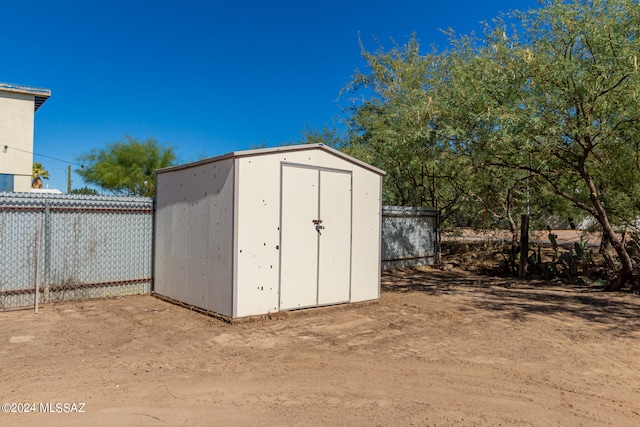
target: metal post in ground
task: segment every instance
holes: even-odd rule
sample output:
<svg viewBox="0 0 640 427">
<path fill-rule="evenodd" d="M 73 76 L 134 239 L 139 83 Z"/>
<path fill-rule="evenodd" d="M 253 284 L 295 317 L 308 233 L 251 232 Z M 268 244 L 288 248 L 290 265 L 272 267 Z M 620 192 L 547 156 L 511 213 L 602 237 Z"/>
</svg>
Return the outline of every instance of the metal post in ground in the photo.
<svg viewBox="0 0 640 427">
<path fill-rule="evenodd" d="M 40 265 L 41 251 L 42 229 L 42 225 L 43 223 L 42 218 L 40 218 L 37 233 L 36 256 L 36 268 L 35 291 L 35 299 L 34 303 L 35 307 L 35 313 L 38 314 L 39 306 L 39 299 L 40 277 Z"/>
<path fill-rule="evenodd" d="M 520 252 L 519 275 L 520 278 L 525 278 L 527 271 L 527 264 L 529 240 L 529 214 L 521 215 L 521 224 L 520 247 Z"/>
<path fill-rule="evenodd" d="M 50 200 L 46 198 L 45 205 L 44 230 L 44 281 L 45 279 L 44 288 L 44 303 L 49 302 L 50 294 L 50 286 L 49 273 L 51 270 L 51 223 Z"/>
</svg>

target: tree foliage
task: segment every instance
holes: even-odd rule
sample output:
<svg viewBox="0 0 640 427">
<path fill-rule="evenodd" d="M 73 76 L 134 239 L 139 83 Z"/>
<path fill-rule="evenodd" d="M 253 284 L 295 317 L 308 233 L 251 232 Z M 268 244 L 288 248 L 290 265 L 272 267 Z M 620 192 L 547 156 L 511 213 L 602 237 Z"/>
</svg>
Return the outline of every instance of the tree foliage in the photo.
<svg viewBox="0 0 640 427">
<path fill-rule="evenodd" d="M 344 150 L 386 170 L 384 203 L 420 205 L 427 203 L 442 208 L 446 216 L 464 221 L 488 215 L 500 223 L 508 224 L 515 236 L 519 214 L 531 211 L 535 219 L 550 216 L 594 217 L 603 231 L 603 241 L 614 247 L 618 261 L 609 265 L 618 271 L 617 287 L 631 276 L 633 264 L 615 228 L 634 224 L 640 207 L 640 119 L 638 57 L 640 53 L 640 7 L 637 0 L 542 0 L 540 8 L 504 14 L 485 26 L 483 33 L 460 36 L 450 32 L 449 48 L 422 53 L 415 34 L 405 45 L 370 52 L 362 49 L 368 72 L 356 72 L 348 91 L 353 96 L 346 120 L 348 137 L 340 142 Z"/>
<path fill-rule="evenodd" d="M 88 183 L 93 184 L 116 195 L 153 197 L 156 193 L 155 170 L 173 165 L 176 161 L 176 156 L 172 147 L 159 144 L 154 138 L 150 137 L 142 141 L 125 135 L 124 140 L 109 145 L 103 149 L 96 149 L 78 158 L 84 166 L 76 171 Z"/>
<path fill-rule="evenodd" d="M 42 188 L 43 184 L 43 179 L 49 179 L 49 172 L 45 168 L 42 163 L 38 162 L 34 162 L 32 165 L 32 189 L 38 189 Z"/>
<path fill-rule="evenodd" d="M 70 194 L 81 195 L 99 195 L 98 191 L 92 188 L 85 186 L 84 187 L 72 189 Z"/>
<path fill-rule="evenodd" d="M 350 87 L 345 90 L 354 96 L 362 94 L 362 99 L 356 98 L 348 112 L 347 126 L 349 130 L 348 143 L 343 144 L 343 150 L 383 169 L 387 172 L 383 189 L 384 203 L 393 205 L 436 206 L 445 219 L 456 214 L 463 193 L 456 183 L 458 168 L 452 168 L 452 163 L 443 160 L 450 150 L 437 136 L 432 106 L 434 85 L 439 77 L 437 71 L 430 62 L 431 57 L 423 57 L 419 51 L 419 44 L 414 36 L 405 46 L 395 46 L 387 52 L 380 45 L 376 52 L 368 52 L 361 43 L 361 50 L 368 67 L 369 73 L 356 72 Z"/>
<path fill-rule="evenodd" d="M 637 95 L 640 90 L 640 75 L 637 68 L 637 56 L 640 51 L 640 8 L 635 0 L 600 0 L 567 2 L 554 0 L 546 2 L 542 8 L 497 19 L 485 33 L 482 42 L 462 40 L 452 58 L 466 58 L 465 62 L 450 67 L 450 86 L 455 90 L 467 90 L 462 109 L 455 110 L 455 115 L 472 116 L 474 122 L 481 124 L 481 137 L 459 142 L 468 150 L 488 157 L 488 165 L 492 168 L 527 174 L 534 178 L 537 185 L 544 187 L 596 219 L 603 230 L 603 240 L 613 245 L 621 265 L 619 285 L 631 275 L 633 264 L 622 241 L 614 232 L 614 225 L 632 223 L 636 214 L 634 191 L 640 189 L 638 171 L 638 121 L 640 117 Z M 520 25 L 514 28 L 507 25 L 507 18 L 516 19 Z"/>
</svg>

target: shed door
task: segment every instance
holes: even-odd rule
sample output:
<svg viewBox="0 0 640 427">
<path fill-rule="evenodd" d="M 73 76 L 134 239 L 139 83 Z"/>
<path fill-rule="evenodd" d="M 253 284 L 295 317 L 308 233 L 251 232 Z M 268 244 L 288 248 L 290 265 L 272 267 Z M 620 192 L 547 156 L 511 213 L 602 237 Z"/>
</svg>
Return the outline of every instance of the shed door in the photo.
<svg viewBox="0 0 640 427">
<path fill-rule="evenodd" d="M 350 300 L 351 240 L 351 173 L 347 171 L 333 171 L 287 165 L 283 165 L 282 174 L 280 297 L 280 310 L 346 302 Z"/>
</svg>

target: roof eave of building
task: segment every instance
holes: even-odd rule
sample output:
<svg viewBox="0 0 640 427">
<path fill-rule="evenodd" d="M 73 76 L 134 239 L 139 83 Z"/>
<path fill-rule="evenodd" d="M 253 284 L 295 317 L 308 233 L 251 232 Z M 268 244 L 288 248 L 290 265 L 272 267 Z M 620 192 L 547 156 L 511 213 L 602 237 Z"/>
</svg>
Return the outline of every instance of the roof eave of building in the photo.
<svg viewBox="0 0 640 427">
<path fill-rule="evenodd" d="M 0 91 L 4 91 L 25 94 L 34 95 L 34 111 L 37 111 L 51 95 L 51 91 L 48 89 L 25 86 L 13 84 L 4 83 L 0 83 Z"/>
</svg>

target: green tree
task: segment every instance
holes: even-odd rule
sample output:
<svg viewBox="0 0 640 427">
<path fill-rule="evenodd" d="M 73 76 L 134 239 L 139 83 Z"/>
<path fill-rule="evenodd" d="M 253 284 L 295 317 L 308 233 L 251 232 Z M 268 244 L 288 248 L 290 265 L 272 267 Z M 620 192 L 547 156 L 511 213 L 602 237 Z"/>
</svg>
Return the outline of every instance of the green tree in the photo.
<svg viewBox="0 0 640 427">
<path fill-rule="evenodd" d="M 635 0 L 578 0 L 574 1 L 546 0 L 539 9 L 505 15 L 494 21 L 481 38 L 467 37 L 457 39 L 448 63 L 447 79 L 443 91 L 452 97 L 439 99 L 449 110 L 451 120 L 445 121 L 444 135 L 454 135 L 465 118 L 476 125 L 474 138 L 457 138 L 460 149 L 484 158 L 487 166 L 530 176 L 536 185 L 556 194 L 577 208 L 594 217 L 602 229 L 604 243 L 613 245 L 619 265 L 609 264 L 618 270 L 617 280 L 611 282 L 612 289 L 619 289 L 632 275 L 633 263 L 622 240 L 615 232 L 614 226 L 627 224 L 636 218 L 640 180 L 638 154 L 640 108 L 637 99 L 640 88 L 637 57 L 640 50 L 640 8 Z"/>
<path fill-rule="evenodd" d="M 41 189 L 43 185 L 43 179 L 49 179 L 49 173 L 40 162 L 34 162 L 32 166 L 32 189 Z"/>
<path fill-rule="evenodd" d="M 83 195 L 99 195 L 98 191 L 92 188 L 85 186 L 84 187 L 72 189 L 70 194 Z"/>
<path fill-rule="evenodd" d="M 343 91 L 353 96 L 352 105 L 348 111 L 347 127 L 349 136 L 342 149 L 346 152 L 386 170 L 383 192 L 384 203 L 393 205 L 432 206 L 438 208 L 444 220 L 458 212 L 464 194 L 457 182 L 458 159 L 447 156 L 451 148 L 437 138 L 437 117 L 434 112 L 431 92 L 439 77 L 433 63 L 437 61 L 437 55 L 422 55 L 419 50 L 419 43 L 414 35 L 405 46 L 394 45 L 392 49 L 386 50 L 381 46 L 374 52 L 367 51 L 361 42 L 361 53 L 367 64 L 367 72 L 356 71 L 350 86 Z"/>
<path fill-rule="evenodd" d="M 142 141 L 125 135 L 124 140 L 109 145 L 104 149 L 95 149 L 88 154 L 79 156 L 79 162 L 85 166 L 75 171 L 88 183 L 96 185 L 117 195 L 154 197 L 156 192 L 155 170 L 176 164 L 176 156 L 172 147 L 159 144 L 154 138 L 150 137 Z"/>
<path fill-rule="evenodd" d="M 615 233 L 616 227 L 632 225 L 640 208 L 640 126 L 638 55 L 640 51 L 640 7 L 636 0 L 543 0 L 539 9 L 501 15 L 479 35 L 451 36 L 448 50 L 421 55 L 415 35 L 405 46 L 371 52 L 361 49 L 369 70 L 365 73 L 357 72 L 347 92 L 360 95 L 347 112 L 348 134 L 342 149 L 386 170 L 384 201 L 399 204 L 443 203 L 452 216 L 462 212 L 462 218 L 476 216 L 482 211 L 509 225 L 516 240 L 518 214 L 530 211 L 540 219 L 551 214 L 577 217 L 576 212 L 595 218 L 602 229 L 603 242 L 615 250 L 617 262 L 609 259 L 610 269 L 619 272 L 610 285 L 615 290 L 631 277 L 634 265 L 621 238 Z"/>
<path fill-rule="evenodd" d="M 320 130 L 308 127 L 301 132 L 302 138 L 297 142 L 301 144 L 316 144 L 321 143 L 336 149 L 340 149 L 345 146 L 348 136 L 339 130 L 337 126 L 331 127 L 326 125 Z"/>
<path fill-rule="evenodd" d="M 451 107 L 442 101 L 450 64 L 450 54 L 433 52 L 421 55 L 418 41 L 414 34 L 406 45 L 369 52 L 361 46 L 363 56 L 367 63 L 368 73 L 357 72 L 348 91 L 352 93 L 362 92 L 364 100 L 351 108 L 349 117 L 350 139 L 344 150 L 387 171 L 384 189 L 385 203 L 418 206 L 428 205 L 438 208 L 444 221 L 450 220 L 461 225 L 507 224 L 513 232 L 515 245 L 517 241 L 517 224 L 513 212 L 518 208 L 525 210 L 527 189 L 526 180 L 520 180 L 514 174 L 488 169 L 480 157 L 473 155 L 456 141 L 477 137 L 478 125 L 469 117 L 457 121 L 455 133 L 444 133 L 442 129 L 453 130 L 452 118 L 461 119 L 459 115 L 450 113 Z M 445 97 L 452 96 L 453 90 L 447 89 Z"/>
</svg>

